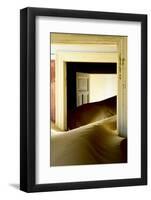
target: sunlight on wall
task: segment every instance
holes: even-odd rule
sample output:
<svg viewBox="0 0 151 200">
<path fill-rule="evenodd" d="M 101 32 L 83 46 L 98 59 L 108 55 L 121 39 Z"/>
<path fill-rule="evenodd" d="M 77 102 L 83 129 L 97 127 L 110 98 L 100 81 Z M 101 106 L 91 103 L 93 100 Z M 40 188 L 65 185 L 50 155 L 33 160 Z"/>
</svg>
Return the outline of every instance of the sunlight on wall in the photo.
<svg viewBox="0 0 151 200">
<path fill-rule="evenodd" d="M 90 74 L 89 81 L 89 102 L 94 102 L 103 100 L 111 97 L 117 95 L 117 75 L 115 74 Z"/>
</svg>

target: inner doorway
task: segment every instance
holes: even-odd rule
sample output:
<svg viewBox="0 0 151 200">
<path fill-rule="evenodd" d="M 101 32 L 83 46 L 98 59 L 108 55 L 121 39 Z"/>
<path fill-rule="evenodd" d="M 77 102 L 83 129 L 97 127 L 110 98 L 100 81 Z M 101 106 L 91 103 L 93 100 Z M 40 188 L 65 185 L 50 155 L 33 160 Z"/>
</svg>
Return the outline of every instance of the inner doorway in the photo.
<svg viewBox="0 0 151 200">
<path fill-rule="evenodd" d="M 113 106 L 113 102 L 116 99 L 115 105 L 113 109 L 111 107 L 111 113 L 114 109 L 116 114 L 117 112 L 117 78 L 117 64 L 115 63 L 106 63 L 100 62 L 102 63 L 82 62 L 68 62 L 66 63 L 67 69 L 67 129 L 68 129 L 72 128 L 71 124 L 73 112 L 74 114 L 78 108 L 79 111 L 81 108 L 81 112 L 85 112 L 84 110 L 82 111 L 82 105 L 86 105 L 85 107 L 89 109 L 93 110 L 92 107 L 96 107 L 95 104 L 102 104 L 102 109 L 106 108 L 105 107 L 105 104 L 110 104 L 109 107 Z M 114 96 L 113 100 L 109 98 L 113 97 Z"/>
</svg>

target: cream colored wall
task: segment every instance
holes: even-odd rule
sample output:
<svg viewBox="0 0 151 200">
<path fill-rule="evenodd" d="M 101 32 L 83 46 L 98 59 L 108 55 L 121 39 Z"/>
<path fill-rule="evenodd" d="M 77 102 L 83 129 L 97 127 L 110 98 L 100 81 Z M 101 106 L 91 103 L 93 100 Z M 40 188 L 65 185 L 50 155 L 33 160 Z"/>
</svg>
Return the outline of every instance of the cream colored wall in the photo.
<svg viewBox="0 0 151 200">
<path fill-rule="evenodd" d="M 90 74 L 89 77 L 89 98 L 90 102 L 94 102 L 103 100 L 114 96 L 117 95 L 117 75 L 115 74 Z"/>
</svg>

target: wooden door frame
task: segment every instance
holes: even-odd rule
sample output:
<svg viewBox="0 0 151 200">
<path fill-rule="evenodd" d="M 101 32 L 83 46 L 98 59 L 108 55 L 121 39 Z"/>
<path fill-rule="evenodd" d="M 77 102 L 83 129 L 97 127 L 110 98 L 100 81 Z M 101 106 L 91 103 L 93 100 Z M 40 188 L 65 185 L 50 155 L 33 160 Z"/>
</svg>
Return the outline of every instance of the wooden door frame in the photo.
<svg viewBox="0 0 151 200">
<path fill-rule="evenodd" d="M 120 55 L 119 53 L 104 53 L 84 52 L 58 52 L 56 56 L 56 124 L 60 129 L 65 130 L 67 129 L 67 85 L 66 80 L 67 76 L 66 69 L 66 63 L 69 62 L 108 62 L 117 63 L 117 64 L 118 87 L 117 114 L 117 128 L 120 135 L 122 135 L 123 131 L 123 122 L 122 120 L 126 118 L 121 115 L 124 115 L 125 113 L 121 111 L 123 106 L 122 90 L 124 79 L 123 81 L 124 76 L 120 73 L 125 71 L 121 70 Z M 120 106 L 119 104 L 120 101 Z"/>
</svg>

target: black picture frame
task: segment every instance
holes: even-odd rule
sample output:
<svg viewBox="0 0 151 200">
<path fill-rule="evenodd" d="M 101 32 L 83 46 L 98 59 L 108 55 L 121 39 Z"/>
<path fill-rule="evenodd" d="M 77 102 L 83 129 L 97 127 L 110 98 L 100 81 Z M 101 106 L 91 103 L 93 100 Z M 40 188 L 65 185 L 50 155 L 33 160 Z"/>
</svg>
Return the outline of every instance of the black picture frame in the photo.
<svg viewBox="0 0 151 200">
<path fill-rule="evenodd" d="M 21 9 L 20 14 L 20 190 L 27 192 L 36 192 L 53 191 L 62 190 L 85 189 L 94 188 L 117 187 L 125 186 L 142 185 L 147 185 L 147 15 L 139 14 L 114 13 L 108 12 L 100 12 L 77 10 L 52 9 L 46 8 L 35 8 L 29 7 L 27 8 Z M 36 137 L 35 120 L 35 113 L 36 109 L 35 107 L 36 97 L 35 90 L 36 86 L 35 82 L 36 78 L 35 71 L 36 73 L 35 56 L 35 20 L 37 16 L 44 16 L 63 17 L 74 18 L 93 19 L 114 20 L 118 21 L 141 22 L 141 90 L 141 157 L 141 177 L 128 179 L 89 181 L 80 182 L 60 183 L 40 184 L 36 184 L 36 167 L 35 156 L 36 152 L 35 148 L 36 144 L 35 137 Z"/>
</svg>

